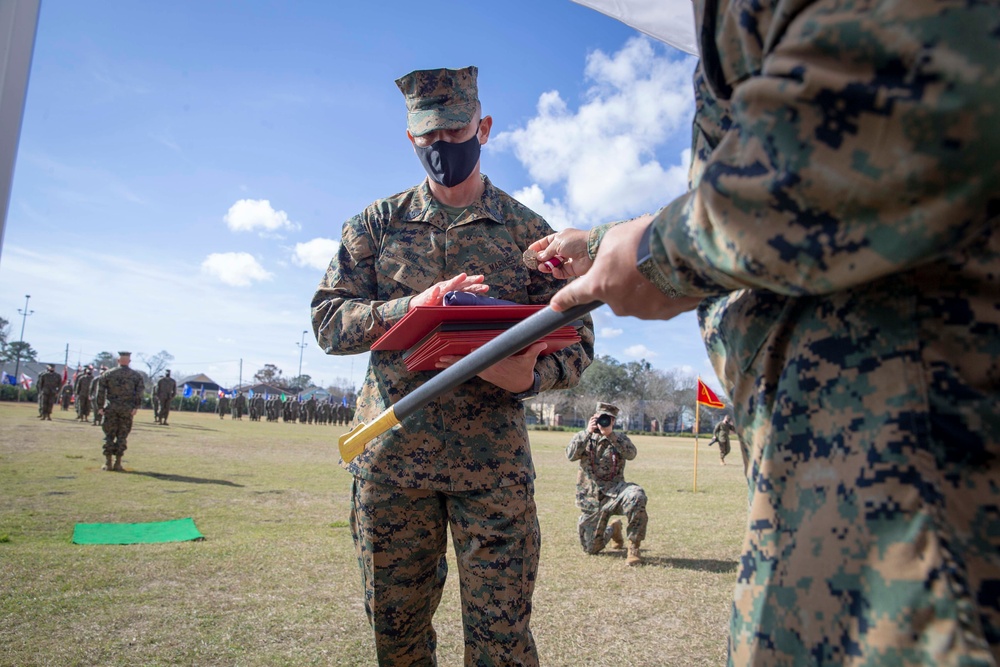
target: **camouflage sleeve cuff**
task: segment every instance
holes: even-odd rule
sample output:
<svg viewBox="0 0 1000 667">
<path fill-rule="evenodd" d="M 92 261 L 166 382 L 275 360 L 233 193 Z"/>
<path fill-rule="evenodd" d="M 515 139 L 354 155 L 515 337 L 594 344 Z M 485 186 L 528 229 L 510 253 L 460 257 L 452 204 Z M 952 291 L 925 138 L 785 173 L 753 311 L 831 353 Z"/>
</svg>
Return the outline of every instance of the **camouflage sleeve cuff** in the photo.
<svg viewBox="0 0 1000 667">
<path fill-rule="evenodd" d="M 654 225 L 652 221 L 646 228 L 640 241 L 637 251 L 637 268 L 639 272 L 662 292 L 672 298 L 676 298 L 681 295 L 674 286 L 669 282 L 656 263 L 651 246 Z"/>
<path fill-rule="evenodd" d="M 387 301 L 377 307 L 380 318 L 389 328 L 403 318 L 409 311 L 410 303 L 413 297 L 409 296 Z"/>
<path fill-rule="evenodd" d="M 590 230 L 588 238 L 588 255 L 591 260 L 595 259 L 601 242 L 604 236 L 610 229 L 625 221 L 616 221 L 596 226 Z"/>
<path fill-rule="evenodd" d="M 552 355 L 547 355 L 536 360 L 535 371 L 539 376 L 540 380 L 539 387 L 539 393 L 550 390 L 556 385 L 559 380 L 560 372 L 554 359 L 548 358 Z"/>
</svg>

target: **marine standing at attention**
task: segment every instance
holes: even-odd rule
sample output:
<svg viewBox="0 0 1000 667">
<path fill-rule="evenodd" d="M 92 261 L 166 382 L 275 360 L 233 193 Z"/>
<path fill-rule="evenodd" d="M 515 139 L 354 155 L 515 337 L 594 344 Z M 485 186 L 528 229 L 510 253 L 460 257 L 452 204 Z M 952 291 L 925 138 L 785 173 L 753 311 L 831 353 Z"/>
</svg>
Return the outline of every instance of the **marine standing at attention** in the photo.
<svg viewBox="0 0 1000 667">
<path fill-rule="evenodd" d="M 144 387 L 142 375 L 129 367 L 130 359 L 130 352 L 120 350 L 117 367 L 102 374 L 99 384 L 96 405 L 98 414 L 103 415 L 103 431 L 105 435 L 103 451 L 106 460 L 102 470 L 124 471 L 120 461 L 127 448 L 127 439 L 132 427 L 133 418 L 141 404 Z M 113 465 L 111 456 L 115 457 Z"/>
</svg>

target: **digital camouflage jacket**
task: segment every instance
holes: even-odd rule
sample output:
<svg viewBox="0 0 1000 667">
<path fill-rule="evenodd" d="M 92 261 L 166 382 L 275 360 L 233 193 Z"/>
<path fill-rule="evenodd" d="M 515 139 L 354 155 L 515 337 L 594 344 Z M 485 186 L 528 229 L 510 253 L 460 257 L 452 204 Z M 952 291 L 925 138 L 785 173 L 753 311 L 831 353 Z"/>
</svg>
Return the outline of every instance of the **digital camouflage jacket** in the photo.
<svg viewBox="0 0 1000 667">
<path fill-rule="evenodd" d="M 833 0 L 695 1 L 702 56 L 696 77 L 697 96 L 691 190 L 657 213 L 650 245 L 661 278 L 683 294 L 706 297 L 698 311 L 704 338 L 719 377 L 733 402 L 737 426 L 752 447 L 752 501 L 746 540 L 740 557 L 730 633 L 730 662 L 741 665 L 947 664 L 996 665 L 1000 656 L 1000 152 L 1000 3 L 974 0 L 878 0 L 850 3 Z"/>
<path fill-rule="evenodd" d="M 426 180 L 421 185 L 376 202 L 344 224 L 340 247 L 312 300 L 313 327 L 320 347 L 330 354 L 354 354 L 368 351 L 372 344 L 407 313 L 411 298 L 437 283 L 463 273 L 484 274 L 492 296 L 523 304 L 547 304 L 563 282 L 524 266 L 521 255 L 531 243 L 553 231 L 543 219 L 483 178 L 485 187 L 482 197 L 453 221 L 432 196 Z M 345 466 L 352 474 L 381 483 L 407 487 L 460 491 L 527 483 L 534 477 L 523 406 L 512 393 L 475 377 L 430 404 L 370 444 L 363 453 Z M 355 422 L 370 420 L 435 374 L 431 371 L 408 372 L 402 358 L 404 351 L 372 351 L 364 384 L 357 401 Z M 582 342 L 537 360 L 542 390 L 572 388 L 593 357 L 593 326 L 588 316 L 580 332 Z"/>
</svg>

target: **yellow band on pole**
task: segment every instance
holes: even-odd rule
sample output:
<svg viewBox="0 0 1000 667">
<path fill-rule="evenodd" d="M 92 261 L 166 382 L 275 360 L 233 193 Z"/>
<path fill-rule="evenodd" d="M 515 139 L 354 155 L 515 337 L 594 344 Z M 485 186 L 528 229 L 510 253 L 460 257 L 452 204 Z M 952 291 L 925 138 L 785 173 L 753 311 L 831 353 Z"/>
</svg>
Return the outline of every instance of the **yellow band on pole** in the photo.
<svg viewBox="0 0 1000 667">
<path fill-rule="evenodd" d="M 694 443 L 695 441 L 694 452 L 694 471 L 693 492 L 697 494 L 698 453 L 699 443 L 698 434 L 700 429 L 699 418 L 700 417 L 699 410 L 700 406 L 696 399 L 696 410 L 694 430 L 695 434 Z"/>
<path fill-rule="evenodd" d="M 400 422 L 395 416 L 394 408 L 390 407 L 368 424 L 359 424 L 349 432 L 341 436 L 339 440 L 339 449 L 342 459 L 347 463 L 363 452 L 368 442 L 388 431 Z"/>
</svg>

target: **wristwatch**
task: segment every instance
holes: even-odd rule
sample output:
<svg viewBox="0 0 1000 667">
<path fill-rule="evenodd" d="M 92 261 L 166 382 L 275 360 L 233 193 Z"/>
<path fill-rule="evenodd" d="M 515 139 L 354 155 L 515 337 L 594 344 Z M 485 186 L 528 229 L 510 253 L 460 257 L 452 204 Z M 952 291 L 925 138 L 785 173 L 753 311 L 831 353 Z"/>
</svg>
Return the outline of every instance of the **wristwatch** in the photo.
<svg viewBox="0 0 1000 667">
<path fill-rule="evenodd" d="M 532 387 L 525 391 L 515 394 L 514 397 L 517 400 L 523 401 L 537 396 L 540 391 L 541 378 L 536 369 L 533 373 L 533 378 L 534 376 Z"/>
</svg>

